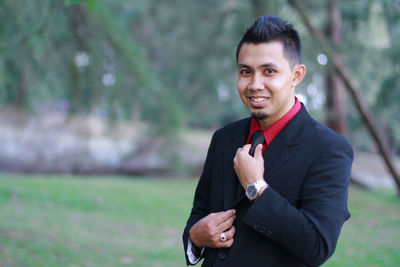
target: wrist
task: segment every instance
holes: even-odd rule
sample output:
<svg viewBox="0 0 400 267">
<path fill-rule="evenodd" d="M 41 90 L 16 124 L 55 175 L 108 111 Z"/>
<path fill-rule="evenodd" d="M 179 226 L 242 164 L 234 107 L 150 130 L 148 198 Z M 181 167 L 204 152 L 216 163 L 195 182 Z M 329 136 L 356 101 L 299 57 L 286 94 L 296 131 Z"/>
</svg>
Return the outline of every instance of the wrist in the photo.
<svg viewBox="0 0 400 267">
<path fill-rule="evenodd" d="M 258 200 L 265 190 L 269 187 L 268 184 L 266 185 L 261 188 L 260 189 L 260 190 L 257 196 L 254 200 L 254 201 Z"/>
<path fill-rule="evenodd" d="M 194 247 L 199 248 L 203 247 L 201 245 L 200 243 L 199 245 L 198 239 L 197 241 L 193 233 L 193 226 L 189 231 L 189 239 Z"/>
<path fill-rule="evenodd" d="M 251 201 L 253 201 L 259 196 L 262 189 L 265 190 L 268 186 L 268 185 L 262 177 L 260 180 L 259 178 L 256 182 L 249 184 L 247 184 L 246 189 L 246 194 L 247 198 Z"/>
</svg>

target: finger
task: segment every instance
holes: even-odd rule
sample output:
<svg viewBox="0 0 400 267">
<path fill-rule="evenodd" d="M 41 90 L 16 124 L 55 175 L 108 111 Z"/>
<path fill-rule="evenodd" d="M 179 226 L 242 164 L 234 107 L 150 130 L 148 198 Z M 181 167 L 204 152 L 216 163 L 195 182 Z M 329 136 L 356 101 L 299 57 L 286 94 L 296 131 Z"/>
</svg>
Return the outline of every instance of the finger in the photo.
<svg viewBox="0 0 400 267">
<path fill-rule="evenodd" d="M 230 239 L 224 242 L 220 241 L 217 246 L 219 248 L 229 248 L 233 245 L 234 241 L 233 237 L 232 239 Z"/>
<path fill-rule="evenodd" d="M 227 215 L 224 215 L 227 216 L 229 213 L 233 212 L 235 212 L 235 210 L 234 209 L 223 211 L 211 213 L 207 216 L 205 217 L 214 218 L 212 219 L 219 218 L 225 214 Z M 226 213 L 228 213 L 228 214 L 226 214 Z"/>
<path fill-rule="evenodd" d="M 225 230 L 225 234 L 227 238 L 227 240 L 229 240 L 233 238 L 236 231 L 236 229 L 234 225 L 231 225 L 233 226 L 226 231 Z"/>
<path fill-rule="evenodd" d="M 244 148 L 240 147 L 239 147 L 236 152 L 235 156 L 235 160 L 236 159 L 238 155 L 242 150 Z"/>
<path fill-rule="evenodd" d="M 215 225 L 218 225 L 229 219 L 231 217 L 235 215 L 236 211 L 233 209 L 229 210 L 216 213 L 213 214 L 213 219 L 215 223 Z"/>
<path fill-rule="evenodd" d="M 220 241 L 217 246 L 227 248 L 232 246 L 234 241 L 235 228 L 233 225 L 229 230 L 225 232 L 226 240 L 227 241 Z"/>
<path fill-rule="evenodd" d="M 251 148 L 251 144 L 247 144 L 242 147 L 242 151 L 247 153 L 248 154 Z"/>
<path fill-rule="evenodd" d="M 257 146 L 255 150 L 254 157 L 257 158 L 263 157 L 262 156 L 262 150 L 263 146 L 264 145 L 261 144 L 257 145 Z"/>
<path fill-rule="evenodd" d="M 236 218 L 236 216 L 234 215 L 231 217 L 230 217 L 226 220 L 218 225 L 217 224 L 217 229 L 216 229 L 219 233 L 224 232 L 232 227 L 233 224 Z"/>
</svg>

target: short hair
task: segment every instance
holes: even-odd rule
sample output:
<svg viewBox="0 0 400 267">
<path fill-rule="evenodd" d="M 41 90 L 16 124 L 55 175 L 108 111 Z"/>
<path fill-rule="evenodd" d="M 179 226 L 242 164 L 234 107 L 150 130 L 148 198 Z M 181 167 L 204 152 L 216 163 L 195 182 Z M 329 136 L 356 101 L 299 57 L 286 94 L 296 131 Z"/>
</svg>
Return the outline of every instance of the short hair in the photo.
<svg viewBox="0 0 400 267">
<path fill-rule="evenodd" d="M 284 51 L 284 55 L 288 60 L 292 68 L 296 64 L 301 62 L 301 43 L 300 38 L 298 32 L 294 28 L 292 24 L 287 21 L 280 18 L 276 16 L 271 16 L 265 15 L 259 17 L 250 28 L 248 28 L 239 43 L 236 50 L 236 60 L 237 62 L 240 50 L 245 43 L 251 43 L 255 44 L 266 43 L 274 41 L 280 41 L 283 45 Z"/>
</svg>

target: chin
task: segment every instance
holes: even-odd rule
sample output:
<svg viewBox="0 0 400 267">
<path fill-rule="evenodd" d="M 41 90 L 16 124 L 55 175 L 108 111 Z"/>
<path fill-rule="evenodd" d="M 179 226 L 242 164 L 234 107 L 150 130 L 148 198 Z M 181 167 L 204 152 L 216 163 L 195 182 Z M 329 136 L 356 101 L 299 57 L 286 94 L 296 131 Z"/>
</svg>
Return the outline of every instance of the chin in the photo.
<svg viewBox="0 0 400 267">
<path fill-rule="evenodd" d="M 254 119 L 259 120 L 263 120 L 267 118 L 268 118 L 269 115 L 267 113 L 261 112 L 252 112 L 251 115 Z"/>
</svg>

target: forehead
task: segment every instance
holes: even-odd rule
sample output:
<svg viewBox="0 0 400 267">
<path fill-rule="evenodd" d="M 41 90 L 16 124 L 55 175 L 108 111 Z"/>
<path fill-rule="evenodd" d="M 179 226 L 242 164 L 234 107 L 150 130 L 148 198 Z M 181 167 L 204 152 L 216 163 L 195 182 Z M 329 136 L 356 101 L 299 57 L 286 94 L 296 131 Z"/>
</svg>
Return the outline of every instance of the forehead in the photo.
<svg viewBox="0 0 400 267">
<path fill-rule="evenodd" d="M 255 44 L 253 43 L 245 43 L 241 48 L 238 57 L 238 64 L 241 65 L 255 66 L 259 66 L 267 64 L 274 64 L 280 66 L 289 66 L 289 62 L 284 55 L 284 51 L 283 44 L 277 40 L 272 42 Z"/>
</svg>

